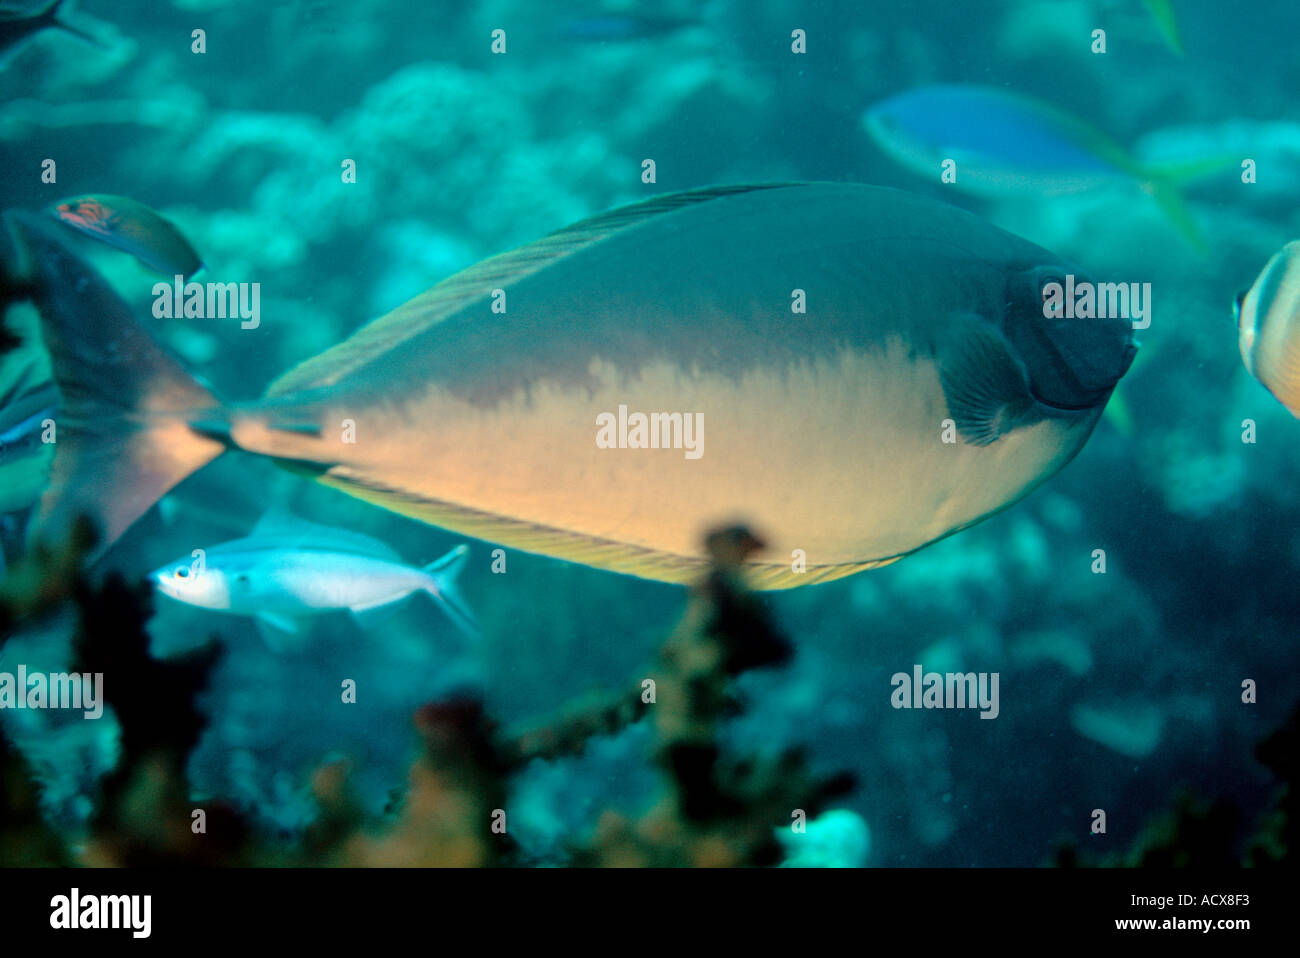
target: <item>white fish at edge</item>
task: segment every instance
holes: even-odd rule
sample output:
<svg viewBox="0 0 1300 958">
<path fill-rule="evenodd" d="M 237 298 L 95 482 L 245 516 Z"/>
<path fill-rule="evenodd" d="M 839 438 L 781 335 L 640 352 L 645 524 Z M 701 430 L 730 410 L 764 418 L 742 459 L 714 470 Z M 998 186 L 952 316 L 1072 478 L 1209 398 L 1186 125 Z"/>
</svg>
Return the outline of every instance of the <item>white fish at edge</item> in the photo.
<svg viewBox="0 0 1300 958">
<path fill-rule="evenodd" d="M 361 614 L 387 607 L 420 590 L 429 594 L 460 630 L 476 636 L 475 619 L 460 599 L 454 584 L 468 557 L 468 545 L 460 544 L 442 557 L 422 567 L 407 564 L 388 545 L 368 536 L 283 515 L 264 518 L 247 538 L 234 540 L 201 550 L 201 556 L 182 557 L 151 572 L 150 579 L 162 594 L 189 605 L 229 614 L 254 616 L 282 631 L 296 632 L 298 620 L 336 610 Z"/>
</svg>

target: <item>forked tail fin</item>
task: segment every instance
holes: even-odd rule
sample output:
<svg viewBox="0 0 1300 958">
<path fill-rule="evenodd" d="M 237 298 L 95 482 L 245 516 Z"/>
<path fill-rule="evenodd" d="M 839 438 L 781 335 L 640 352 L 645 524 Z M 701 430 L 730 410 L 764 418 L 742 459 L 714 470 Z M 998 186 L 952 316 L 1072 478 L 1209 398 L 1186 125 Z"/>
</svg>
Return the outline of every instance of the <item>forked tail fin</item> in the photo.
<svg viewBox="0 0 1300 958">
<path fill-rule="evenodd" d="M 195 431 L 189 424 L 199 418 L 220 419 L 219 401 L 132 317 L 130 308 L 93 268 L 64 244 L 54 225 L 33 214 L 11 211 L 4 216 L 26 261 L 26 276 L 31 298 L 41 314 L 43 335 L 62 402 L 55 420 L 55 452 L 50 485 L 41 499 L 37 526 L 49 533 L 62 534 L 76 515 L 86 514 L 96 522 L 107 547 L 172 487 L 225 450 L 225 444 Z"/>
<path fill-rule="evenodd" d="M 1208 251 L 1208 243 L 1201 227 L 1196 220 L 1182 192 L 1187 185 L 1215 176 L 1221 176 L 1238 165 L 1239 157 L 1224 153 L 1194 156 L 1178 160 L 1163 160 L 1143 165 L 1134 164 L 1133 171 L 1143 188 L 1151 194 L 1176 231 L 1203 257 Z"/>
<path fill-rule="evenodd" d="M 458 628 L 471 639 L 480 636 L 480 628 L 474 615 L 462 599 L 456 586 L 456 580 L 468 561 L 469 547 L 462 543 L 440 558 L 424 566 L 423 571 L 430 577 L 425 589 L 434 599 Z"/>
</svg>

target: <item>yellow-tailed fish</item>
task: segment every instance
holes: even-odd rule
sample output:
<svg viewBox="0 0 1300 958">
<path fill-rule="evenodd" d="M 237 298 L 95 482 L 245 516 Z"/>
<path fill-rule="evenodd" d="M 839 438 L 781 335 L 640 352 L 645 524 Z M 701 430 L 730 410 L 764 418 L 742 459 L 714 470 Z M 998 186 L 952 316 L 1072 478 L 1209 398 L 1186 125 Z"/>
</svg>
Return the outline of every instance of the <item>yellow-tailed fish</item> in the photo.
<svg viewBox="0 0 1300 958">
<path fill-rule="evenodd" d="M 145 205 L 127 197 L 99 194 L 68 199 L 53 205 L 49 211 L 56 219 L 81 232 L 129 253 L 148 267 L 169 276 L 180 275 L 186 279 L 203 267 L 202 261 L 185 236 L 169 221 Z"/>
<path fill-rule="evenodd" d="M 1292 241 L 1271 258 L 1251 287 L 1237 298 L 1236 309 L 1239 348 L 1246 369 L 1256 378 L 1296 417 L 1300 419 L 1300 241 Z"/>
<path fill-rule="evenodd" d="M 1170 49 L 1180 55 L 1185 53 L 1182 42 L 1176 16 L 1174 12 L 1172 0 L 1142 0 L 1143 4 L 1153 18 L 1162 37 Z"/>
<path fill-rule="evenodd" d="M 589 219 L 458 273 L 275 380 L 261 401 L 222 403 L 157 346 L 103 281 L 36 217 L 12 213 L 9 219 L 30 252 L 35 292 L 65 403 L 52 487 L 42 506 L 49 523 L 89 509 L 112 541 L 172 485 L 229 448 L 264 455 L 369 502 L 490 542 L 656 580 L 689 583 L 705 570 L 704 533 L 726 519 L 748 521 L 769 545 L 746 563 L 754 585 L 773 589 L 824 581 L 893 561 L 1009 506 L 1065 465 L 1085 443 L 1135 350 L 1128 320 L 1044 318 L 1044 285 L 1083 271 L 967 212 L 904 192 L 860 185 L 807 183 L 723 187 L 662 196 Z M 655 448 L 650 446 L 641 415 L 658 413 Z"/>
<path fill-rule="evenodd" d="M 946 160 L 956 162 L 954 187 L 974 194 L 991 196 L 1065 194 L 1117 183 L 1135 183 L 1152 196 L 1180 234 L 1199 250 L 1205 249 L 1204 236 L 1181 195 L 1179 183 L 1234 164 L 1231 157 L 1200 158 L 1199 162 L 1150 168 L 1141 166 L 1118 144 L 1083 121 L 1041 101 L 1001 88 L 974 85 L 940 84 L 906 90 L 874 105 L 863 114 L 863 125 L 875 144 L 889 156 L 919 175 L 938 177 Z"/>
</svg>

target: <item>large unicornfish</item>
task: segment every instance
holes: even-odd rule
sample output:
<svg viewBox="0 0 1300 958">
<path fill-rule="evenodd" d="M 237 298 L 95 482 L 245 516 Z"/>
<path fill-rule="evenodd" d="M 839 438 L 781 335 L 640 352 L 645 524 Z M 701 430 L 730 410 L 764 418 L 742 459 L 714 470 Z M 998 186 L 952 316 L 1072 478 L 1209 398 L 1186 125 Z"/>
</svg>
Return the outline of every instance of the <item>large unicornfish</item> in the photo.
<svg viewBox="0 0 1300 958">
<path fill-rule="evenodd" d="M 651 579 L 691 582 L 704 568 L 703 534 L 721 521 L 747 521 L 769 545 L 750 562 L 754 585 L 771 589 L 824 581 L 892 561 L 1011 505 L 1066 464 L 1082 447 L 1135 352 L 1128 320 L 1045 318 L 1044 285 L 1084 271 L 957 208 L 894 190 L 857 185 L 808 183 L 725 187 L 668 195 L 597 216 L 460 272 L 278 378 L 260 401 L 222 402 L 185 372 L 130 316 L 126 305 L 37 217 L 16 214 L 11 221 L 30 252 L 32 280 L 65 404 L 53 484 L 42 504 L 48 522 L 89 509 L 112 541 L 172 485 L 228 448 L 264 455 L 385 508 L 491 542 Z M 635 417 L 655 414 L 656 449 Z"/>
</svg>

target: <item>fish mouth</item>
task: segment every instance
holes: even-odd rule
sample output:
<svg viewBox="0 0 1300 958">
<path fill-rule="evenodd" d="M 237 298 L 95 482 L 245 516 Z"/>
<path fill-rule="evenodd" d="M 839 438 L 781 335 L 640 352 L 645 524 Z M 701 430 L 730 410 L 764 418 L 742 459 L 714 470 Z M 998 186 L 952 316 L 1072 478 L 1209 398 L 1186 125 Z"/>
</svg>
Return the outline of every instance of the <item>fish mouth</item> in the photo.
<svg viewBox="0 0 1300 958">
<path fill-rule="evenodd" d="M 1030 392 L 1040 404 L 1060 411 L 1079 411 L 1093 408 L 1105 402 L 1118 382 L 1131 366 L 1138 348 L 1130 334 L 1114 362 L 1082 364 L 1076 352 L 1078 345 L 1069 346 L 1072 356 L 1067 356 L 1051 333 L 1040 325 L 1031 324 L 1030 333 L 1040 360 L 1030 372 Z"/>
<path fill-rule="evenodd" d="M 173 566 L 168 566 L 151 572 L 147 578 L 158 592 L 172 598 L 179 598 L 179 592 L 172 577 Z"/>
</svg>

